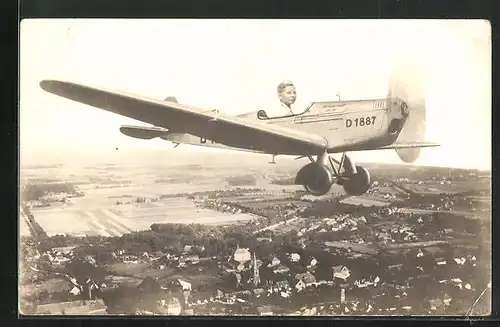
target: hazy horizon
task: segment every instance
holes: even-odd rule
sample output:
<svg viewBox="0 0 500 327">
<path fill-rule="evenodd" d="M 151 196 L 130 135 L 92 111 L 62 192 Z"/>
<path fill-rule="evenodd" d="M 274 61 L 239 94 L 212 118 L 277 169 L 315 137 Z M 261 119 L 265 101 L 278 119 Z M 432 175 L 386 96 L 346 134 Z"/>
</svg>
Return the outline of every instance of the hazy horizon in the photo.
<svg viewBox="0 0 500 327">
<path fill-rule="evenodd" d="M 257 154 L 228 150 L 206 151 L 201 152 L 178 148 L 169 147 L 167 142 L 163 142 L 167 145 L 167 149 L 133 148 L 123 150 L 99 151 L 93 155 L 89 156 L 85 154 L 74 152 L 69 155 L 67 153 L 53 156 L 47 156 L 45 152 L 24 153 L 24 159 L 20 164 L 21 169 L 39 165 L 58 165 L 77 166 L 100 165 L 144 165 L 145 167 L 158 166 L 165 166 L 166 168 L 181 164 L 200 165 L 217 163 L 229 165 L 228 161 L 239 167 L 261 167 L 267 165 L 273 167 L 286 169 L 293 165 L 297 165 L 298 169 L 304 164 L 310 161 L 306 158 L 302 158 L 298 160 L 293 156 L 275 156 L 276 165 L 270 165 L 271 156 L 264 154 Z M 455 166 L 424 164 L 410 164 L 396 160 L 392 162 L 385 161 L 385 162 L 366 160 L 361 159 L 356 162 L 362 164 L 399 165 L 413 167 L 436 167 L 475 170 L 491 172 L 491 168 L 476 168 Z M 393 150 L 375 150 L 378 152 L 394 152 Z M 355 159 L 359 159 L 353 154 Z M 238 160 L 242 158 L 243 156 L 244 160 Z M 391 157 L 386 153 L 386 156 Z"/>
<path fill-rule="evenodd" d="M 491 27 L 484 20 L 203 20 L 34 19 L 21 21 L 20 42 L 20 163 L 35 161 L 126 161 L 124 153 L 135 153 L 150 157 L 200 153 L 199 162 L 203 163 L 203 153 L 224 153 L 224 151 L 181 145 L 179 149 L 169 151 L 174 145 L 162 140 L 136 140 L 119 133 L 119 126 L 127 124 L 146 125 L 134 120 L 60 98 L 42 91 L 38 84 L 42 79 L 57 78 L 98 85 L 160 99 L 174 94 L 181 102 L 235 114 L 276 105 L 276 84 L 283 79 L 292 79 L 298 87 L 298 99 L 295 108 L 305 108 L 310 101 L 333 100 L 339 91 L 343 99 L 385 97 L 387 79 L 392 58 L 398 53 L 406 51 L 425 61 L 427 77 L 428 130 L 427 139 L 442 144 L 439 148 L 424 149 L 416 165 L 470 168 L 491 170 Z M 402 163 L 393 150 L 377 151 L 348 153 L 356 162 Z M 266 163 L 270 157 L 246 153 L 240 155 L 261 157 Z"/>
</svg>

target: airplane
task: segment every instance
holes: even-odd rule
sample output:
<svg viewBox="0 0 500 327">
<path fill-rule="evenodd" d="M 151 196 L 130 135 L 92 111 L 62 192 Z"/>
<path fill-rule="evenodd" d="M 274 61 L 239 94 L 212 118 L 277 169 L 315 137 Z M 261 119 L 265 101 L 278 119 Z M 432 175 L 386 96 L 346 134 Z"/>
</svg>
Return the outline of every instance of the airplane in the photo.
<svg viewBox="0 0 500 327">
<path fill-rule="evenodd" d="M 178 103 L 175 97 L 169 96 L 163 101 L 63 80 L 42 80 L 39 84 L 43 90 L 58 96 L 150 124 L 155 126 L 147 127 L 125 125 L 120 127 L 120 131 L 127 136 L 142 139 L 162 138 L 177 145 L 184 144 L 273 155 L 272 164 L 276 155 L 298 156 L 297 160 L 306 157 L 311 161 L 301 168 L 295 176 L 295 184 L 303 186 L 307 192 L 315 196 L 326 195 L 334 183 L 342 186 L 347 195 L 362 195 L 368 191 L 372 182 L 368 169 L 355 164 L 346 152 L 394 149 L 401 160 L 410 164 L 418 159 L 421 148 L 439 146 L 439 144 L 425 141 L 426 123 L 426 105 L 421 70 L 415 65 L 402 62 L 394 65 L 390 73 L 387 97 L 372 99 L 313 102 L 301 113 L 277 117 L 268 117 L 265 110 L 258 110 L 238 115 L 229 115 L 213 109 L 205 109 Z M 335 159 L 332 154 L 341 154 L 340 159 Z"/>
</svg>

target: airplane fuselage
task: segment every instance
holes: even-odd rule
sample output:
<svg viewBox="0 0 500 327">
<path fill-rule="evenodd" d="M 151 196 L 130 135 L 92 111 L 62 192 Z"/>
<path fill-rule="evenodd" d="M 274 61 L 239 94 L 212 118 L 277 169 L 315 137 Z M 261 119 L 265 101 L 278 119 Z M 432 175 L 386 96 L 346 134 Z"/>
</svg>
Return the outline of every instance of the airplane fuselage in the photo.
<svg viewBox="0 0 500 327">
<path fill-rule="evenodd" d="M 263 111 L 257 111 L 238 116 L 239 118 L 257 120 L 267 124 L 276 125 L 318 135 L 324 138 L 328 144 L 327 153 L 337 153 L 349 151 L 353 148 L 359 149 L 362 141 L 361 148 L 370 149 L 376 147 L 388 145 L 394 142 L 397 138 L 399 130 L 395 129 L 391 130 L 394 120 L 405 120 L 401 108 L 401 102 L 396 100 L 389 104 L 387 99 L 344 101 L 314 102 L 303 112 L 295 115 L 279 117 L 267 117 Z M 189 134 L 176 132 L 167 132 L 159 137 L 172 142 L 218 148 L 243 150 L 238 147 L 217 143 L 216 129 L 212 137 L 200 137 Z M 217 119 L 216 112 L 214 114 L 214 123 Z M 257 150 L 246 150 L 254 152 L 262 152 Z"/>
</svg>

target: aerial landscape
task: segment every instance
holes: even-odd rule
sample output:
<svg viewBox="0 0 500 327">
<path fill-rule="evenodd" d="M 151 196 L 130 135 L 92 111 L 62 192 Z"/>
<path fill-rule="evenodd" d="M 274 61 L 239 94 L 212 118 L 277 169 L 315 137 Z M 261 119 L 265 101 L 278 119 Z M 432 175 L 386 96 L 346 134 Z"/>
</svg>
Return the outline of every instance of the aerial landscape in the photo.
<svg viewBox="0 0 500 327">
<path fill-rule="evenodd" d="M 21 25 L 19 157 L 19 311 L 21 315 L 272 316 L 485 316 L 491 314 L 491 130 L 491 87 L 491 24 L 484 20 L 312 20 L 299 23 L 295 20 L 145 20 L 25 19 Z M 172 51 L 171 44 L 182 44 L 181 51 Z"/>
<path fill-rule="evenodd" d="M 334 185 L 329 193 L 320 197 L 309 196 L 302 187 L 290 184 L 302 161 L 284 158 L 271 166 L 263 156 L 203 153 L 197 163 L 188 163 L 190 156 L 182 155 L 170 164 L 153 164 L 139 163 L 27 165 L 21 168 L 20 239 L 20 311 L 26 314 L 79 315 L 131 314 L 202 315 L 479 315 L 490 312 L 489 291 L 491 251 L 490 234 L 490 172 L 462 169 L 365 163 L 372 173 L 373 182 L 369 192 L 360 196 L 346 196 L 342 188 Z"/>
</svg>

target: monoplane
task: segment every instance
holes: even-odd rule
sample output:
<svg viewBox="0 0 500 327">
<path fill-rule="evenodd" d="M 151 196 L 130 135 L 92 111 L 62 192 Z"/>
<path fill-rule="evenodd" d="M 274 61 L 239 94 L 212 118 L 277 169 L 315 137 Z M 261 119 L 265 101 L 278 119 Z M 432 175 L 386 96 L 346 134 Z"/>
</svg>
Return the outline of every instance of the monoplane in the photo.
<svg viewBox="0 0 500 327">
<path fill-rule="evenodd" d="M 361 195 L 368 191 L 371 185 L 371 176 L 367 169 L 355 164 L 346 152 L 394 149 L 402 161 L 410 163 L 418 159 L 421 148 L 440 145 L 425 141 L 426 125 L 426 104 L 422 71 L 415 65 L 401 63 L 394 65 L 389 78 L 388 91 L 386 98 L 340 101 L 313 102 L 301 113 L 278 117 L 269 117 L 265 110 L 258 110 L 239 115 L 230 115 L 211 109 L 205 109 L 179 103 L 172 95 L 162 101 L 125 93 L 67 81 L 55 80 L 44 80 L 39 83 L 42 89 L 58 96 L 153 125 L 149 127 L 124 125 L 120 129 L 121 133 L 135 138 L 146 139 L 161 138 L 177 145 L 184 144 L 268 154 L 274 157 L 280 155 L 289 155 L 301 158 L 309 157 L 310 162 L 299 170 L 295 178 L 295 183 L 303 186 L 310 193 L 317 196 L 326 194 L 334 183 L 341 184 L 348 195 Z M 341 154 L 339 159 L 334 159 L 333 154 Z"/>
</svg>

